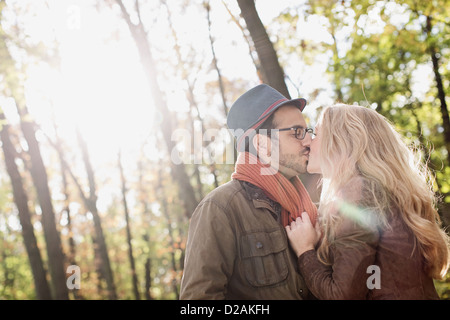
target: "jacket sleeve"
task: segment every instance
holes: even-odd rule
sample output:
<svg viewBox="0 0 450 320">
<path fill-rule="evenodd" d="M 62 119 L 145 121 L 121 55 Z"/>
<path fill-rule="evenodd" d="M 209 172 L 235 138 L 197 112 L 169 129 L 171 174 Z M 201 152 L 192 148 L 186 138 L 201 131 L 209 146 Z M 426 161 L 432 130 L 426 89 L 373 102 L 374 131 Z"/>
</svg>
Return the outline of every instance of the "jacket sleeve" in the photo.
<svg viewBox="0 0 450 320">
<path fill-rule="evenodd" d="M 378 243 L 379 235 L 377 231 L 373 229 L 366 229 L 348 219 L 344 219 L 343 227 L 338 230 L 335 241 L 330 248 L 333 258 L 332 265 L 326 265 L 319 261 L 315 250 L 310 250 L 302 254 L 298 260 L 299 268 L 305 280 L 308 287 L 317 299 L 330 300 L 366 299 L 369 289 L 367 285 L 367 280 L 371 273 L 367 273 L 367 268 L 375 262 L 376 248 Z"/>
<path fill-rule="evenodd" d="M 186 254 L 183 275 L 180 292 L 180 299 L 187 300 L 194 300 L 225 299 L 228 281 L 232 273 L 236 254 L 236 243 L 235 234 L 223 209 L 211 201 L 207 201 L 200 204 L 194 213 L 191 219 L 186 249 Z"/>
</svg>

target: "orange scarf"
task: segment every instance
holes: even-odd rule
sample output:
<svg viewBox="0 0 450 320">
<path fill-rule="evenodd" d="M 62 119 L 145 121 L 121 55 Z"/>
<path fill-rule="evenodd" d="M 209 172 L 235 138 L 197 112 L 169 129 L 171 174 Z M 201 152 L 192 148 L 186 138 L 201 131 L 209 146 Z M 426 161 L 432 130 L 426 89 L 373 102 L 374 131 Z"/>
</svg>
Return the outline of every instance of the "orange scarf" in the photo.
<svg viewBox="0 0 450 320">
<path fill-rule="evenodd" d="M 270 199 L 279 203 L 282 207 L 281 214 L 281 222 L 283 226 L 287 226 L 304 212 L 308 213 L 312 223 L 314 225 L 317 219 L 317 208 L 312 201 L 307 191 L 301 181 L 298 177 L 289 180 L 276 170 L 268 165 L 262 164 L 256 156 L 247 152 L 241 152 L 238 156 L 234 172 L 231 177 L 234 179 L 248 182 L 262 189 Z"/>
</svg>

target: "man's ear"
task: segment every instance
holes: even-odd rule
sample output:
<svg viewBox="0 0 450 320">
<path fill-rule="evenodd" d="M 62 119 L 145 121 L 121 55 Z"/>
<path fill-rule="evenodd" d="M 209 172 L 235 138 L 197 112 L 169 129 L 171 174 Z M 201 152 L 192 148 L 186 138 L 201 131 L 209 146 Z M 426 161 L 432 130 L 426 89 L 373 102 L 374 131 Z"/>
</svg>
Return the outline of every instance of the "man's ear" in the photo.
<svg viewBox="0 0 450 320">
<path fill-rule="evenodd" d="M 267 162 L 271 156 L 271 138 L 266 135 L 261 134 L 257 134 L 253 137 L 252 142 L 254 147 L 259 157 Z"/>
</svg>

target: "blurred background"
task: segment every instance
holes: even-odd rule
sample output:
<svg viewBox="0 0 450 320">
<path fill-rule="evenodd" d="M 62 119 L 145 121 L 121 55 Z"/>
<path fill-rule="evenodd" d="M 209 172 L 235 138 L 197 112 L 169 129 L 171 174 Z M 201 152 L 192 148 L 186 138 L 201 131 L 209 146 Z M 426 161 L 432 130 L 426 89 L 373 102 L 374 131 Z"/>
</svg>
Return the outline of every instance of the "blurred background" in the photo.
<svg viewBox="0 0 450 320">
<path fill-rule="evenodd" d="M 209 191 L 230 180 L 235 158 L 233 143 L 226 129 L 226 116 L 231 105 L 245 91 L 260 83 L 267 83 L 290 98 L 303 97 L 309 101 L 304 113 L 312 127 L 322 107 L 338 102 L 368 106 L 387 117 L 411 145 L 421 150 L 422 159 L 432 170 L 439 211 L 444 226 L 450 225 L 450 120 L 448 112 L 450 71 L 450 8 L 448 0 L 362 1 L 294 0 L 96 0 L 0 0 L 0 128 L 1 138 L 0 169 L 0 299 L 178 299 L 189 219 L 197 204 Z M 435 284 L 442 299 L 450 299 L 450 280 L 449 276 Z"/>
</svg>

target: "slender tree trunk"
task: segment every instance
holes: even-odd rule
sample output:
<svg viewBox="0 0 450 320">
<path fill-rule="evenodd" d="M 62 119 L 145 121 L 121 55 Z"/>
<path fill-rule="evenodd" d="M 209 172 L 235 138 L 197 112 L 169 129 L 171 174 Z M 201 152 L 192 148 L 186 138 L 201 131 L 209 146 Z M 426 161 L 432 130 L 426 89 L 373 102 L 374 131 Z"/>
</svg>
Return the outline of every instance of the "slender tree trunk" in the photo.
<svg viewBox="0 0 450 320">
<path fill-rule="evenodd" d="M 186 64 L 183 60 L 178 42 L 178 38 L 172 23 L 171 12 L 167 5 L 166 1 L 162 1 L 166 7 L 168 15 L 168 19 L 175 44 L 174 46 L 176 55 L 180 65 L 183 80 L 187 83 L 188 90 L 186 94 L 190 105 L 191 112 L 189 113 L 190 121 L 193 125 L 194 121 L 192 117 L 193 110 L 197 115 L 197 119 L 200 120 L 202 133 L 205 133 L 204 121 L 201 115 L 194 93 L 194 87 L 188 76 L 188 72 L 184 66 Z M 194 175 L 197 181 L 197 191 L 200 198 L 203 198 L 203 191 L 199 169 L 199 165 L 195 163 Z M 225 114 L 226 117 L 228 109 L 224 93 L 221 74 L 216 61 L 215 64 L 219 79 L 219 83 Z M 214 184 L 218 186 L 217 176 L 214 164 L 209 166 L 210 171 L 214 178 Z M 208 141 L 202 141 L 202 146 L 210 151 Z M 204 2 L 204 6 L 207 6 L 208 16 L 208 24 L 209 22 L 209 3 Z M 191 145 L 195 146 L 194 137 L 193 137 Z M 214 54 L 213 42 L 211 42 L 212 49 Z M 212 41 L 211 34 L 209 39 Z M 192 127 L 192 132 L 195 130 Z M 199 150 L 193 150 L 194 152 Z"/>
<path fill-rule="evenodd" d="M 126 224 L 126 231 L 128 247 L 128 252 L 132 274 L 132 278 L 133 292 L 136 300 L 140 300 L 140 296 L 137 276 L 134 257 L 133 252 L 131 231 L 130 224 L 128 204 L 126 198 L 126 182 L 121 161 L 121 154 L 119 150 L 118 159 L 118 167 L 120 172 L 121 182 L 121 188 L 123 201 L 125 218 Z"/>
<path fill-rule="evenodd" d="M 173 231 L 172 224 L 172 220 L 170 216 L 169 211 L 167 200 L 162 183 L 162 173 L 160 168 L 158 174 L 159 179 L 158 180 L 159 182 L 157 186 L 158 192 L 162 203 L 161 208 L 163 214 L 166 218 L 167 222 L 169 241 L 169 245 L 171 249 L 170 252 L 171 261 L 174 274 L 176 274 L 177 270 L 176 260 L 175 255 L 175 244 Z M 176 295 L 176 299 L 179 300 L 179 293 L 176 279 L 175 276 L 172 280 L 173 289 Z"/>
<path fill-rule="evenodd" d="M 152 283 L 151 276 L 151 235 L 150 231 L 151 221 L 151 215 L 149 205 L 147 200 L 148 194 L 146 191 L 144 180 L 144 164 L 142 159 L 144 158 L 143 153 L 141 148 L 141 155 L 137 165 L 138 169 L 138 181 L 139 201 L 142 207 L 142 216 L 146 219 L 145 226 L 145 233 L 142 238 L 148 243 L 149 252 L 146 260 L 145 267 L 145 296 L 146 300 L 153 300 L 153 297 L 151 295 L 151 287 Z"/>
<path fill-rule="evenodd" d="M 69 189 L 67 177 L 67 167 L 64 160 L 64 152 L 62 146 L 62 142 L 59 137 L 58 132 L 58 128 L 55 122 L 54 125 L 56 140 L 53 145 L 58 155 L 60 165 L 60 169 L 62 180 L 62 192 L 64 196 L 64 206 L 61 214 L 66 214 L 67 220 L 68 237 L 69 253 L 67 259 L 70 265 L 77 265 L 76 258 L 76 248 L 72 228 L 72 223 L 69 203 L 70 203 L 69 193 Z M 78 290 L 71 290 L 70 294 L 71 293 L 76 300 L 83 299 Z"/>
<path fill-rule="evenodd" d="M 16 152 L 9 135 L 9 125 L 3 123 L 0 134 L 7 172 L 10 177 L 13 191 L 14 201 L 17 207 L 22 230 L 22 234 L 30 265 L 33 276 L 36 293 L 38 299 L 47 300 L 52 299 L 50 288 L 46 276 L 46 272 L 44 268 L 41 255 L 34 232 L 31 216 L 28 205 L 28 197 L 23 186 L 22 178 L 15 162 Z M 0 112 L 0 121 L 4 123 L 5 119 L 3 112 Z"/>
<path fill-rule="evenodd" d="M 220 69 L 219 69 L 216 55 L 214 47 L 214 40 L 211 31 L 211 26 L 210 11 L 211 9 L 209 1 L 204 1 L 204 6 L 206 10 L 207 16 L 208 28 L 208 32 L 211 50 L 213 58 L 213 64 L 218 76 L 218 80 L 223 106 L 225 116 L 229 115 L 228 114 L 228 108 L 226 99 L 225 94 L 225 90 L 223 80 Z"/>
<path fill-rule="evenodd" d="M 68 236 L 69 254 L 67 258 L 69 265 L 79 265 L 76 261 L 76 249 L 72 226 L 71 214 L 69 205 L 70 201 L 68 188 L 67 173 L 64 167 L 60 157 L 60 165 L 62 180 L 62 192 L 64 196 L 64 207 L 62 213 L 66 215 L 67 221 Z M 69 290 L 75 300 L 81 300 L 85 298 L 79 293 L 79 290 Z"/>
<path fill-rule="evenodd" d="M 446 95 L 443 84 L 442 77 L 439 71 L 439 57 L 438 48 L 430 40 L 431 36 L 432 22 L 432 16 L 427 16 L 426 26 L 425 30 L 427 34 L 428 46 L 428 50 L 431 57 L 436 82 L 436 86 L 438 91 L 438 98 L 440 102 L 440 108 L 442 119 L 442 125 L 444 133 L 444 138 L 445 144 L 447 151 L 447 157 L 449 165 L 450 163 L 450 119 L 446 101 Z"/>
<path fill-rule="evenodd" d="M 73 236 L 71 216 L 70 212 L 68 186 L 66 170 L 64 168 L 61 162 L 61 157 L 60 159 L 60 166 L 62 181 L 62 192 L 64 196 L 64 205 L 63 212 L 66 216 L 67 220 L 67 224 L 69 239 L 68 238 L 69 250 L 69 254 L 68 261 L 72 266 L 77 264 L 75 259 L 76 253 L 75 242 Z"/>
<path fill-rule="evenodd" d="M 230 16 L 232 20 L 237 26 L 241 31 L 244 38 L 248 46 L 249 52 L 250 57 L 255 67 L 258 77 L 259 78 L 261 82 L 265 82 L 263 78 L 262 72 L 259 60 L 253 55 L 256 55 L 254 45 L 253 45 L 249 35 L 246 33 L 245 29 L 241 24 L 239 21 L 233 14 L 228 7 L 224 0 L 222 0 L 222 3 L 226 9 Z"/>
<path fill-rule="evenodd" d="M 85 195 L 83 188 L 66 161 L 64 156 L 58 143 L 53 141 L 47 136 L 48 140 L 58 153 L 64 170 L 68 172 L 76 186 L 80 196 L 84 203 L 86 209 L 93 215 L 94 225 L 94 235 L 92 235 L 92 244 L 94 249 L 95 263 L 96 271 L 99 279 L 105 280 L 107 284 L 108 298 L 113 300 L 117 299 L 112 270 L 110 264 L 102 227 L 96 204 L 97 199 L 96 194 L 96 189 L 94 175 L 90 162 L 86 145 L 77 129 L 77 135 L 79 144 L 82 151 L 83 161 L 84 162 L 88 178 L 90 192 L 89 197 Z M 103 290 L 102 283 L 98 282 L 98 289 L 100 296 Z"/>
<path fill-rule="evenodd" d="M 173 126 L 171 122 L 171 116 L 162 92 L 157 81 L 157 72 L 156 65 L 151 52 L 151 45 L 147 38 L 147 34 L 141 21 L 136 25 L 131 22 L 131 18 L 121 0 L 115 0 L 120 7 L 123 16 L 129 28 L 131 34 L 137 46 L 139 55 L 148 80 L 151 92 L 156 106 L 161 113 L 163 118 L 162 131 L 164 139 L 169 155 L 177 152 L 176 144 L 172 140 Z M 171 160 L 169 160 L 171 164 L 171 173 L 173 178 L 178 184 L 180 197 L 184 203 L 185 210 L 185 214 L 188 218 L 191 216 L 198 204 L 198 201 L 186 170 L 184 163 L 176 164 Z"/>
<path fill-rule="evenodd" d="M 337 40 L 335 36 L 336 31 L 334 25 L 332 25 L 330 34 L 331 34 L 333 40 L 333 44 L 332 48 L 333 52 L 333 58 L 334 76 L 335 74 L 334 80 L 335 92 L 337 97 L 337 101 L 340 102 L 344 103 L 344 97 L 342 91 L 342 87 L 341 80 L 338 75 L 338 68 L 341 68 L 339 61 L 339 53 L 338 49 Z"/>
<path fill-rule="evenodd" d="M 148 257 L 145 264 L 145 294 L 146 300 L 153 300 L 152 296 L 151 295 L 151 291 L 150 291 L 152 283 L 151 282 L 151 258 Z"/>
<path fill-rule="evenodd" d="M 101 219 L 99 215 L 97 205 L 96 187 L 94 175 L 94 172 L 91 165 L 86 144 L 78 130 L 77 131 L 77 135 L 82 154 L 83 160 L 88 178 L 90 192 L 88 197 L 86 197 L 80 188 L 81 195 L 87 208 L 91 213 L 93 217 L 95 233 L 96 235 L 95 240 L 98 246 L 98 251 L 101 258 L 101 266 L 107 285 L 109 299 L 113 300 L 117 299 L 116 288 L 114 282 L 113 274 L 110 261 L 102 226 Z"/>
<path fill-rule="evenodd" d="M 264 82 L 277 90 L 286 97 L 291 98 L 285 82 L 283 69 L 280 65 L 276 52 L 263 24 L 260 19 L 256 9 L 254 0 L 237 0 L 239 6 L 241 10 L 241 14 L 245 21 L 251 36 L 261 64 Z"/>
<path fill-rule="evenodd" d="M 31 162 L 31 174 L 37 193 L 38 198 L 42 212 L 42 223 L 46 242 L 50 272 L 54 298 L 60 300 L 65 300 L 69 299 L 68 294 L 68 290 L 66 284 L 66 275 L 64 267 L 64 262 L 65 258 L 62 247 L 60 237 L 56 225 L 55 216 L 50 191 L 48 185 L 48 179 L 45 167 L 42 158 L 38 142 L 35 135 L 34 123 L 28 119 L 30 117 L 25 107 L 22 108 L 18 107 L 19 114 L 21 118 L 21 128 L 28 145 L 28 152 Z"/>
<path fill-rule="evenodd" d="M 188 115 L 192 126 L 192 132 L 194 132 L 194 121 L 192 117 L 192 112 L 195 107 L 198 119 L 201 119 L 201 117 L 196 100 L 194 94 L 194 86 L 192 82 L 189 78 L 189 74 L 185 67 L 185 62 L 183 61 L 178 40 L 172 21 L 172 17 L 171 12 L 165 0 L 160 1 L 165 5 L 167 12 L 168 16 L 168 20 L 175 43 L 174 47 L 178 62 L 181 69 L 181 74 L 182 78 L 186 83 L 188 90 L 186 93 L 187 99 L 190 105 L 190 111 Z M 193 175 L 197 182 L 196 192 L 197 190 L 198 199 L 202 199 L 203 197 L 202 185 L 199 168 L 199 164 L 194 160 L 194 170 Z M 192 135 L 191 140 L 191 146 L 193 146 L 191 150 L 192 153 L 195 154 L 195 135 Z M 202 123 L 202 133 L 204 132 L 203 121 Z"/>
</svg>

